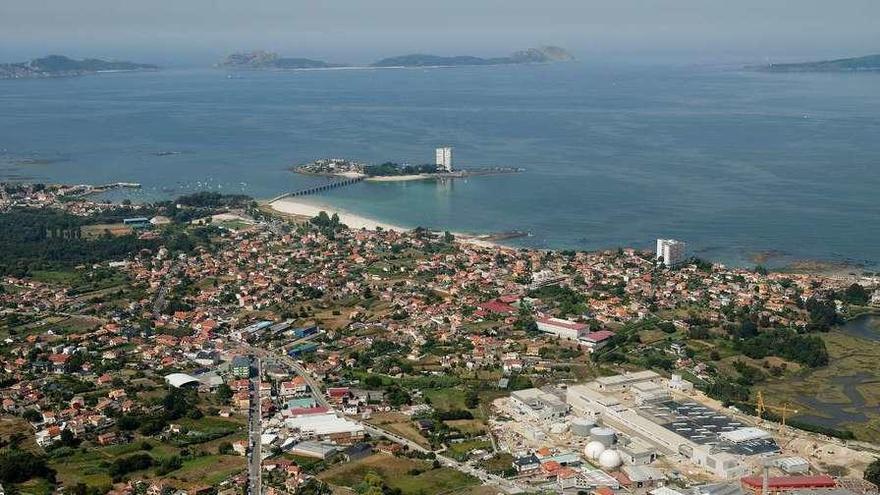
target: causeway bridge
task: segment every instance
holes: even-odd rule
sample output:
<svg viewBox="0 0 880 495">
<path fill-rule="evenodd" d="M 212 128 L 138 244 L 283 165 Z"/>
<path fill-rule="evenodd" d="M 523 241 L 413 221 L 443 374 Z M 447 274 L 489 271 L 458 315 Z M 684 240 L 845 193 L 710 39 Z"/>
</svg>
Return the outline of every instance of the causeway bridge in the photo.
<svg viewBox="0 0 880 495">
<path fill-rule="evenodd" d="M 348 178 L 306 188 L 282 194 L 270 200 L 269 204 L 289 197 L 295 197 L 315 194 L 329 190 L 350 185 L 363 181 L 365 178 L 363 175 L 358 177 Z"/>
</svg>

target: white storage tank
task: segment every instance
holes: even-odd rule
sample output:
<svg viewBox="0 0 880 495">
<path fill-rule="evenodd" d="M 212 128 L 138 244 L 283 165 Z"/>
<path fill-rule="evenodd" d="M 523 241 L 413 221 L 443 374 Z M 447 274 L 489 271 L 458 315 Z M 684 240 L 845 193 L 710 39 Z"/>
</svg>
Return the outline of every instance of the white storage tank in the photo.
<svg viewBox="0 0 880 495">
<path fill-rule="evenodd" d="M 587 444 L 584 450 L 584 454 L 586 458 L 590 460 L 597 461 L 601 455 L 606 449 L 605 445 L 598 441 L 593 440 Z"/>
<path fill-rule="evenodd" d="M 616 441 L 616 433 L 614 429 L 603 427 L 593 427 L 590 432 L 590 436 L 591 440 L 599 441 L 606 447 L 612 446 Z"/>
<path fill-rule="evenodd" d="M 600 455 L 598 460 L 601 467 L 607 469 L 614 469 L 620 466 L 622 462 L 620 453 L 616 450 L 610 449 L 606 450 Z"/>
<path fill-rule="evenodd" d="M 591 430 L 595 427 L 595 423 L 593 420 L 586 418 L 575 418 L 571 423 L 571 431 L 573 435 L 581 437 L 586 437 L 590 436 Z"/>
</svg>

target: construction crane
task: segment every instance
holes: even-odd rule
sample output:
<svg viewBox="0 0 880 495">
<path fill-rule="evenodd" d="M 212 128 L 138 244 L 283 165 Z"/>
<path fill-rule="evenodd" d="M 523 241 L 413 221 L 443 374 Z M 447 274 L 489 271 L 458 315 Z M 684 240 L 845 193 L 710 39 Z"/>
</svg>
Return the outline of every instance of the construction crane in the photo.
<svg viewBox="0 0 880 495">
<path fill-rule="evenodd" d="M 789 403 L 784 403 L 779 406 L 773 406 L 765 404 L 763 393 L 760 389 L 757 393 L 756 402 L 756 413 L 759 419 L 763 419 L 763 415 L 767 410 L 781 413 L 781 422 L 782 426 L 786 426 L 786 420 L 791 415 L 797 414 L 799 410 L 791 408 Z"/>
</svg>

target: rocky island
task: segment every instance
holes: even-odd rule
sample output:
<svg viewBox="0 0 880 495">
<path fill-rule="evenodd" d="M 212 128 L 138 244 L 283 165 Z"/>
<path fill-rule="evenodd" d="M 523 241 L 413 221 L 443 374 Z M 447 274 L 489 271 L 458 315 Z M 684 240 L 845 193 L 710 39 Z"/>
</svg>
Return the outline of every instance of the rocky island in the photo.
<svg viewBox="0 0 880 495">
<path fill-rule="evenodd" d="M 819 61 L 796 63 L 786 63 L 776 64 L 772 63 L 765 66 L 758 67 L 758 69 L 770 72 L 838 72 L 861 71 L 880 71 L 880 53 L 875 55 Z"/>
<path fill-rule="evenodd" d="M 51 55 L 41 58 L 33 59 L 27 62 L 0 64 L 0 79 L 22 79 L 80 76 L 108 72 L 147 71 L 158 70 L 158 66 L 150 64 L 144 64 L 125 61 L 111 61 L 93 58 L 78 60 L 60 55 Z"/>
</svg>

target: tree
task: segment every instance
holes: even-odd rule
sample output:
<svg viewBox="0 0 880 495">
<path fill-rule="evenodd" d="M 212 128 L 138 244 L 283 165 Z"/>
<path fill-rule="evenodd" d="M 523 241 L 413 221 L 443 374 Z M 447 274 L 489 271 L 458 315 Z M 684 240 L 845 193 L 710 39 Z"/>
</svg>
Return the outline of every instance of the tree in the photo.
<svg viewBox="0 0 880 495">
<path fill-rule="evenodd" d="M 864 287 L 856 283 L 854 283 L 847 287 L 839 297 L 841 300 L 849 304 L 856 305 L 866 305 L 870 299 L 870 295 Z"/>
<path fill-rule="evenodd" d="M 20 483 L 35 477 L 42 477 L 54 482 L 55 472 L 48 467 L 44 457 L 36 455 L 30 452 L 17 449 L 18 448 L 0 452 L 0 482 L 5 484 Z"/>
<path fill-rule="evenodd" d="M 864 479 L 870 482 L 879 487 L 880 487 L 880 458 L 873 461 L 869 464 L 865 470 L 864 475 Z"/>
<path fill-rule="evenodd" d="M 224 383 L 217 387 L 216 393 L 218 398 L 221 402 L 225 404 L 229 402 L 233 396 L 233 392 L 231 388 L 228 384 Z"/>
</svg>

